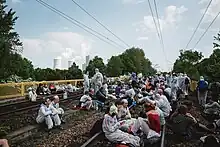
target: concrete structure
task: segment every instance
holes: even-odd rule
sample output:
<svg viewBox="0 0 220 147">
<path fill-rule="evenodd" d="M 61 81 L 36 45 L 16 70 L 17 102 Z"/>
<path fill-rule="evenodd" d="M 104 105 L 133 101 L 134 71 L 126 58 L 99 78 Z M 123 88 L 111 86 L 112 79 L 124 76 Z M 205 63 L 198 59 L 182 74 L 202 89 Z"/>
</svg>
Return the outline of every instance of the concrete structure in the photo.
<svg viewBox="0 0 220 147">
<path fill-rule="evenodd" d="M 72 66 L 73 62 L 74 61 L 68 61 L 68 68 L 70 68 Z"/>
<path fill-rule="evenodd" d="M 86 57 L 86 67 L 89 65 L 90 57 L 88 54 Z"/>
<path fill-rule="evenodd" d="M 53 69 L 61 69 L 61 58 L 57 57 L 59 58 L 55 58 L 54 61 Z"/>
<path fill-rule="evenodd" d="M 84 64 L 86 63 L 82 64 L 82 71 L 85 71 L 86 69 L 86 64 Z"/>
</svg>

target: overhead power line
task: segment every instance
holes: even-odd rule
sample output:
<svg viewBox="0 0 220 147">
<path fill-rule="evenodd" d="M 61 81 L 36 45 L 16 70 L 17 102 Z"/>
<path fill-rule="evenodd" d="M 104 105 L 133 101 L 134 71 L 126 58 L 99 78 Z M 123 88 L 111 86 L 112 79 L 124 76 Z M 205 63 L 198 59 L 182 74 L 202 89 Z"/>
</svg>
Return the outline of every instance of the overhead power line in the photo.
<svg viewBox="0 0 220 147">
<path fill-rule="evenodd" d="M 199 22 L 192 35 L 190 38 L 190 39 L 187 44 L 185 48 L 186 49 L 187 49 L 192 40 L 195 35 L 195 34 L 197 31 L 202 21 L 210 6 L 212 2 L 212 0 L 210 0 L 210 1 L 207 6 L 201 18 L 200 18 Z"/>
<path fill-rule="evenodd" d="M 36 0 L 38 3 L 49 9 L 55 13 L 59 15 L 65 19 L 69 21 L 73 24 L 77 26 L 87 32 L 101 40 L 106 43 L 115 47 L 121 48 L 125 48 L 116 42 L 103 35 L 97 31 L 96 31 L 93 29 L 89 27 L 77 20 L 64 13 L 52 6 L 45 2 L 41 0 Z"/>
<path fill-rule="evenodd" d="M 81 9 L 88 15 L 92 18 L 99 24 L 109 32 L 115 37 L 118 39 L 128 47 L 132 47 L 129 45 L 123 40 L 114 33 L 109 29 L 102 23 L 98 20 L 91 14 L 86 10 L 84 9 L 86 8 L 84 8 L 77 3 L 76 1 L 72 0 L 71 1 Z"/>
<path fill-rule="evenodd" d="M 164 44 L 162 33 L 161 29 L 161 25 L 160 24 L 158 12 L 156 0 L 154 0 L 154 5 L 156 13 L 157 20 L 158 24 L 158 28 L 161 40 L 161 43 L 162 47 L 166 60 L 168 60 L 166 54 Z"/>
<path fill-rule="evenodd" d="M 157 5 L 155 1 L 154 2 L 155 9 L 157 18 L 158 24 L 156 22 L 153 11 L 151 5 L 150 0 L 148 0 L 148 2 L 152 18 L 156 29 L 157 35 L 159 39 L 162 49 L 162 50 L 164 54 L 165 60 L 167 64 L 167 66 L 168 68 L 168 63 L 167 63 L 168 61 L 164 47 L 163 39 L 161 35 L 162 33 L 160 29 L 159 15 L 158 14 L 157 9 Z"/>
<path fill-rule="evenodd" d="M 201 40 L 205 35 L 209 29 L 216 20 L 220 14 L 220 11 L 215 17 L 210 24 L 206 29 L 199 39 L 198 40 L 194 46 L 193 49 L 195 49 L 195 48 L 199 43 Z"/>
<path fill-rule="evenodd" d="M 151 5 L 150 0 L 148 0 L 149 7 L 150 9 L 151 15 L 153 19 L 153 20 L 156 30 L 159 40 L 161 40 L 161 39 L 158 29 L 156 21 L 154 15 Z"/>
</svg>

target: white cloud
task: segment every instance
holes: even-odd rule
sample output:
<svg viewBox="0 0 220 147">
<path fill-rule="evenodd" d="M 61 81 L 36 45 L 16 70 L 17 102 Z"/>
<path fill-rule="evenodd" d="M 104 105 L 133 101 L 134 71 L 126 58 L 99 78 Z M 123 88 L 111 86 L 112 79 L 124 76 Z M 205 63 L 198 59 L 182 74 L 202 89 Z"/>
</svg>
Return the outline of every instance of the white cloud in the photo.
<svg viewBox="0 0 220 147">
<path fill-rule="evenodd" d="M 122 2 L 125 4 L 139 4 L 145 2 L 147 0 L 123 0 Z"/>
<path fill-rule="evenodd" d="M 219 12 L 220 8 L 220 1 L 218 0 L 213 0 L 207 12 L 204 20 L 206 21 L 204 22 L 209 22 L 213 20 Z M 203 15 L 205 11 L 209 2 L 211 1 L 209 0 L 200 0 L 199 3 L 199 4 L 203 6 L 202 10 L 201 8 L 201 12 Z"/>
<path fill-rule="evenodd" d="M 17 4 L 15 3 L 20 3 L 22 1 L 20 0 L 11 0 L 13 2 L 11 3 Z"/>
<path fill-rule="evenodd" d="M 161 30 L 163 30 L 167 28 L 171 28 L 176 27 L 177 23 L 182 20 L 182 14 L 189 10 L 183 6 L 179 7 L 179 8 L 175 6 L 172 5 L 165 8 L 165 13 L 163 17 L 162 15 L 159 19 Z M 151 15 L 144 16 L 144 19 L 141 21 L 137 23 L 135 23 L 132 25 L 137 27 L 136 30 L 144 32 L 156 32 L 156 29 L 153 18 Z M 156 16 L 155 19 L 156 23 L 158 22 Z"/>
<path fill-rule="evenodd" d="M 147 40 L 150 38 L 146 37 L 138 37 L 137 39 L 138 41 Z"/>
<path fill-rule="evenodd" d="M 62 58 L 62 67 L 65 68 L 67 67 L 67 61 L 72 60 L 76 62 L 76 63 L 80 65 L 84 63 L 85 57 L 85 56 L 89 54 L 91 47 L 92 42 L 90 39 L 83 36 L 79 34 L 72 32 L 49 32 L 44 34 L 38 38 L 33 38 L 35 39 L 30 38 L 26 38 L 22 39 L 24 46 L 24 50 L 23 54 L 34 62 L 34 64 L 38 64 L 41 66 L 46 66 L 48 65 L 43 63 L 46 62 L 51 61 L 51 68 L 52 66 L 52 62 L 53 58 L 59 57 Z M 39 59 L 43 59 L 44 60 L 39 60 Z"/>
</svg>

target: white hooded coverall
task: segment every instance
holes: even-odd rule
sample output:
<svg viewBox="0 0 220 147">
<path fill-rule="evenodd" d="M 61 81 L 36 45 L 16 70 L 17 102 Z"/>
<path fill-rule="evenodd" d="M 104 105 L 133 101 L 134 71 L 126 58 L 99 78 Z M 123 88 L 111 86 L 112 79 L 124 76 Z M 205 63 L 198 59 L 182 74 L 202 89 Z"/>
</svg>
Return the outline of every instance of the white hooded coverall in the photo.
<svg viewBox="0 0 220 147">
<path fill-rule="evenodd" d="M 38 117 L 37 115 L 36 122 L 39 123 L 43 123 L 45 120 L 45 122 L 48 127 L 48 129 L 52 129 L 53 127 L 53 120 L 55 124 L 55 126 L 59 126 L 61 123 L 61 121 L 58 114 L 57 115 L 56 110 L 53 109 L 56 109 L 52 106 L 50 105 L 49 107 L 45 106 L 47 105 L 41 104 L 40 108 L 38 112 Z"/>
</svg>

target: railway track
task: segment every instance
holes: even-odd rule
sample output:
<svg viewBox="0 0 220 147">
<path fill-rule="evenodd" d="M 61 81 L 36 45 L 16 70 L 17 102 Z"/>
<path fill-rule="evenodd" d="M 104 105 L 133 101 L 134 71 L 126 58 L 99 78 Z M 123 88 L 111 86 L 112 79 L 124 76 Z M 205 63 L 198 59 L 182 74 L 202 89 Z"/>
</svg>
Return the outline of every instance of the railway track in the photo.
<svg viewBox="0 0 220 147">
<path fill-rule="evenodd" d="M 39 101 L 32 103 L 34 102 L 26 101 L 15 103 L 8 105 L 4 106 L 0 105 L 0 117 L 6 116 L 11 114 L 20 112 L 30 110 L 34 110 L 39 108 L 39 106 L 42 102 L 41 100 L 37 100 Z M 66 99 L 60 99 L 61 106 L 63 103 L 67 103 L 74 100 L 79 100 L 83 93 L 81 92 L 83 91 L 78 91 L 73 93 L 72 92 L 71 96 L 70 96 Z M 50 97 L 54 96 L 52 95 L 48 96 Z"/>
<path fill-rule="evenodd" d="M 80 146 L 83 147 L 93 147 L 98 145 L 95 145 L 99 142 L 104 140 L 104 141 L 108 142 L 106 138 L 105 138 L 103 133 L 101 131 L 97 133 L 89 139 L 82 145 Z M 156 143 L 157 144 L 152 144 L 146 145 L 144 146 L 151 147 L 165 147 L 165 138 L 166 126 L 163 126 L 162 134 L 161 137 L 160 142 Z"/>
</svg>

